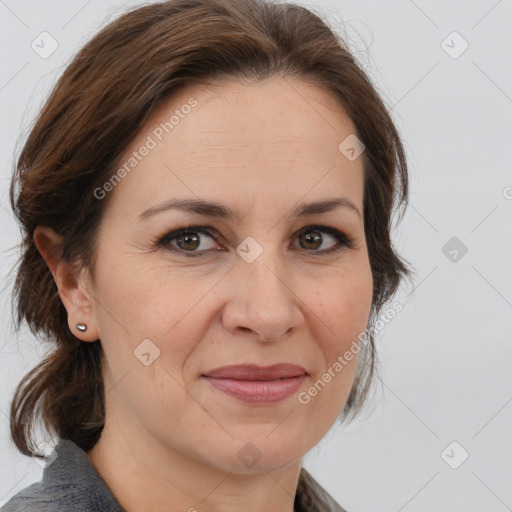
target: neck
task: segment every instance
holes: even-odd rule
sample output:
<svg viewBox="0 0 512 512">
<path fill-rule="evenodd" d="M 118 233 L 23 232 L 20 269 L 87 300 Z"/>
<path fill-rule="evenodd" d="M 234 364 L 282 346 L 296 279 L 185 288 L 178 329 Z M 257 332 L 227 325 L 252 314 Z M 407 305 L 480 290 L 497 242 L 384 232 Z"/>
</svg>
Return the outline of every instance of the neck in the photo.
<svg viewBox="0 0 512 512">
<path fill-rule="evenodd" d="M 285 467 L 274 471 L 247 473 L 227 471 L 212 466 L 164 443 L 136 424 L 132 418 L 121 421 L 108 415 L 100 440 L 88 453 L 89 458 L 120 504 L 128 512 L 170 512 L 174 511 L 205 512 L 294 512 L 294 500 L 301 469 L 301 459 Z"/>
</svg>

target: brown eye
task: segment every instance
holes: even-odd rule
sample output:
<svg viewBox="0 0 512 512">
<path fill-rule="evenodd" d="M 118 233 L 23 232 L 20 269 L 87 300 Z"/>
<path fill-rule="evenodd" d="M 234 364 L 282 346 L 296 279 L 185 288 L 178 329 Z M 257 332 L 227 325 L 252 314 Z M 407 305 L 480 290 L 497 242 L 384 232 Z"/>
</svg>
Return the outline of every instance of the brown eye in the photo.
<svg viewBox="0 0 512 512">
<path fill-rule="evenodd" d="M 342 232 L 326 226 L 309 226 L 301 231 L 298 236 L 300 247 L 313 253 L 313 254 L 318 253 L 318 255 L 328 254 L 338 250 L 345 246 L 350 248 L 353 246 L 351 240 Z M 329 238 L 335 242 L 329 245 L 329 246 L 322 248 L 322 244 L 329 242 Z"/>
<path fill-rule="evenodd" d="M 312 231 L 305 234 L 301 234 L 299 238 L 303 247 L 303 248 L 312 249 L 317 249 L 321 244 L 323 240 L 321 234 L 318 232 L 312 232 Z"/>
<path fill-rule="evenodd" d="M 215 242 L 218 238 L 212 229 L 202 226 L 190 226 L 169 233 L 165 235 L 157 241 L 156 245 L 182 254 L 186 256 L 201 256 L 204 252 L 215 249 Z"/>
<path fill-rule="evenodd" d="M 221 237 L 215 230 L 205 226 L 189 226 L 166 234 L 153 242 L 154 245 L 180 254 L 187 257 L 194 257 L 203 256 L 207 253 L 213 250 L 219 251 L 223 248 L 216 247 L 214 242 L 218 242 Z M 300 245 L 294 247 L 304 250 L 312 255 L 319 256 L 330 254 L 345 247 L 352 248 L 353 244 L 352 239 L 336 229 L 325 226 L 308 226 L 295 236 Z M 327 247 L 321 246 L 328 243 Z M 212 245 L 208 246 L 208 240 Z"/>
<path fill-rule="evenodd" d="M 187 234 L 181 235 L 175 238 L 178 248 L 187 251 L 193 251 L 199 247 L 200 243 L 200 237 L 195 233 L 191 233 Z"/>
</svg>

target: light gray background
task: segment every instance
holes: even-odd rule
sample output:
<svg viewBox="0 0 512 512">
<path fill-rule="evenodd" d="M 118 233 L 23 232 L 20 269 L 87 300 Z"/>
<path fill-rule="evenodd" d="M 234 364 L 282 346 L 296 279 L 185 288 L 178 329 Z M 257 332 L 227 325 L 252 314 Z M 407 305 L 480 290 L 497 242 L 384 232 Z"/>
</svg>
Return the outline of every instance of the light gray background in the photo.
<svg viewBox="0 0 512 512">
<path fill-rule="evenodd" d="M 361 417 L 349 426 L 336 428 L 306 457 L 305 466 L 349 512 L 512 511 L 512 373 L 509 368 L 512 361 L 512 164 L 512 1 L 340 0 L 302 2 L 328 15 L 332 25 L 343 33 L 381 92 L 406 142 L 411 174 L 411 205 L 393 235 L 397 247 L 418 271 L 414 290 L 404 286 L 395 298 L 405 304 L 403 311 L 381 332 L 378 341 L 383 379 Z M 0 148 L 1 170 L 0 222 L 2 227 L 0 269 L 2 283 L 1 359 L 0 436 L 0 505 L 21 489 L 41 478 L 42 470 L 32 459 L 20 456 L 9 442 L 7 412 L 16 383 L 46 352 L 25 329 L 13 335 L 8 302 L 19 234 L 6 199 L 16 141 L 27 128 L 55 80 L 77 49 L 108 21 L 141 2 L 112 0 L 70 1 L 0 0 Z M 57 40 L 60 47 L 46 60 L 32 51 L 31 42 L 45 30 Z M 453 262 L 441 250 L 453 236 L 469 248 L 467 254 Z M 451 32 L 457 31 L 470 46 L 462 55 L 452 59 L 464 46 Z M 460 457 L 465 449 L 470 457 L 457 469 L 448 466 Z M 454 440 L 459 444 L 443 458 L 442 453 Z"/>
</svg>

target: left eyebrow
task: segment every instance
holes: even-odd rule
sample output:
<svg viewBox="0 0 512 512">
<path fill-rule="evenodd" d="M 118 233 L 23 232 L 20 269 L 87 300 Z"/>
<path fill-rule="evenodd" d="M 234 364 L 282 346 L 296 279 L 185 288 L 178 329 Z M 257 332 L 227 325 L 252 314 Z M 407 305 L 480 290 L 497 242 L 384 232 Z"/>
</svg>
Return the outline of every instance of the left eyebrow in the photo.
<svg viewBox="0 0 512 512">
<path fill-rule="evenodd" d="M 225 220 L 239 220 L 241 216 L 240 212 L 220 203 L 191 198 L 185 199 L 173 199 L 145 210 L 138 217 L 139 221 L 143 220 L 158 213 L 172 209 L 180 209 L 201 215 L 207 217 L 224 219 Z M 344 208 L 362 217 L 361 213 L 357 207 L 347 196 L 308 203 L 299 203 L 287 217 L 303 217 L 318 214 L 326 213 L 338 208 Z"/>
<path fill-rule="evenodd" d="M 321 201 L 308 203 L 301 203 L 292 211 L 291 216 L 300 217 L 311 215 L 326 213 L 338 208 L 345 208 L 361 217 L 362 216 L 358 208 L 351 200 L 346 197 L 335 198 Z"/>
</svg>

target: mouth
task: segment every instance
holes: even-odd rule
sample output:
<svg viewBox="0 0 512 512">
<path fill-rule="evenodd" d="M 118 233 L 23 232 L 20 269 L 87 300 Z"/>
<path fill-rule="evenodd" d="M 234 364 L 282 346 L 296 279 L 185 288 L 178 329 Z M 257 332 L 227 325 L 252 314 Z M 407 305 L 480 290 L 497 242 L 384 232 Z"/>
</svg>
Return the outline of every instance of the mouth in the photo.
<svg viewBox="0 0 512 512">
<path fill-rule="evenodd" d="M 265 367 L 249 364 L 251 365 L 237 365 L 225 366 L 208 372 L 202 375 L 215 389 L 244 402 L 256 404 L 269 404 L 278 402 L 293 395 L 300 387 L 308 375 L 304 368 L 296 365 L 288 364 L 278 364 Z"/>
</svg>

